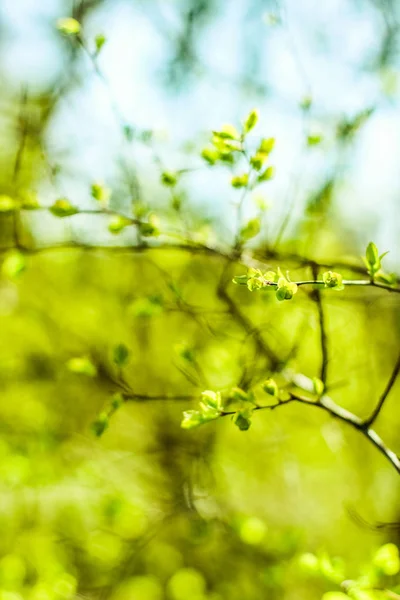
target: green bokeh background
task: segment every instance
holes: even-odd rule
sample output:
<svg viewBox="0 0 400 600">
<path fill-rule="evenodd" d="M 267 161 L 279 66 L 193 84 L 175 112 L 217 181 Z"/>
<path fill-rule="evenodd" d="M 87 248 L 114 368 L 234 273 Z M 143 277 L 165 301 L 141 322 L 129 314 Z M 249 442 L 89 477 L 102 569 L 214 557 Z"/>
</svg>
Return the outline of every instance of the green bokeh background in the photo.
<svg viewBox="0 0 400 600">
<path fill-rule="evenodd" d="M 294 404 L 255 415 L 249 432 L 240 432 L 227 417 L 190 432 L 180 428 L 183 409 L 196 408 L 197 401 L 167 400 L 175 396 L 199 396 L 204 389 L 224 389 L 238 385 L 244 372 L 252 383 L 270 375 L 270 364 L 260 348 L 264 342 L 290 368 L 309 377 L 318 376 L 321 362 L 317 306 L 303 288 L 291 302 L 278 303 L 273 294 L 250 294 L 246 288 L 227 284 L 227 296 L 218 290 L 227 262 L 223 255 L 172 247 L 176 239 L 160 237 L 138 248 L 134 234 L 117 238 L 106 233 L 107 219 L 78 216 L 63 221 L 45 212 L 23 212 L 20 237 L 28 247 L 25 271 L 15 278 L 0 278 L 0 600 L 54 600 L 72 598 L 108 600 L 206 600 L 317 599 L 335 586 L 321 575 L 309 573 L 298 560 L 305 551 L 344 557 L 347 578 L 355 578 L 383 541 L 398 542 L 399 528 L 375 528 L 372 524 L 399 521 L 399 477 L 389 463 L 356 431 L 309 407 Z M 231 240 L 233 213 L 228 177 L 218 172 L 195 172 L 179 190 L 183 211 L 177 211 L 159 180 L 159 153 L 172 169 L 199 164 L 198 153 L 215 123 L 203 120 L 205 131 L 183 134 L 172 110 L 170 141 L 143 145 L 143 131 L 153 130 L 151 119 L 138 124 L 139 138 L 126 148 L 118 140 L 120 123 L 105 123 L 101 134 L 84 115 L 90 104 L 102 115 L 102 98 L 97 101 L 78 51 L 54 31 L 55 18 L 71 13 L 70 3 L 50 2 L 48 11 L 26 2 L 20 14 L 4 4 L 3 55 L 11 51 L 11 42 L 25 44 L 12 27 L 24 13 L 37 15 L 29 31 L 42 27 L 59 54 L 49 82 L 39 66 L 26 84 L 25 49 L 12 72 L 3 65 L 2 110 L 1 193 L 18 198 L 34 193 L 44 206 L 65 195 L 84 208 L 91 207 L 90 183 L 101 177 L 112 189 L 115 208 L 141 204 L 159 216 L 162 227 L 200 232 L 226 248 Z M 312 147 L 303 151 L 310 158 L 311 186 L 300 178 L 292 189 L 299 199 L 275 260 L 269 255 L 267 266 L 289 269 L 293 280 L 313 277 L 294 255 L 354 262 L 374 233 L 389 248 L 398 248 L 394 227 L 386 238 L 360 196 L 354 196 L 361 218 L 351 220 L 341 206 L 340 195 L 351 187 L 356 167 L 347 156 L 357 149 L 358 140 L 341 140 L 333 135 L 315 162 Z M 323 291 L 329 346 L 328 384 L 334 401 L 361 416 L 368 415 L 388 380 L 399 348 L 399 304 L 396 295 L 383 290 L 354 288 L 341 292 Z M 203 39 L 203 27 L 225 18 L 221 2 L 171 2 L 168 9 L 182 24 L 180 36 L 171 28 L 170 50 L 154 90 L 162 89 L 169 106 L 179 106 L 185 89 L 199 90 L 210 73 L 200 70 L 195 41 Z M 113 348 L 123 342 L 131 352 L 124 375 L 135 393 L 162 399 L 127 402 L 117 410 L 102 438 L 94 437 L 91 425 L 116 390 L 109 377 L 117 374 L 112 358 Z M 249 104 L 276 102 L 272 83 L 250 69 L 255 54 L 243 52 L 244 78 L 232 72 L 236 104 L 228 103 L 226 121 L 245 113 Z M 119 25 L 125 2 L 75 2 L 75 13 L 91 32 Z M 261 235 L 251 247 L 260 258 L 266 254 L 285 213 L 284 194 L 278 187 L 268 193 L 276 207 L 266 214 Z M 395 385 L 375 426 L 390 447 L 399 453 L 399 383 Z M 253 14 L 240 47 L 247 49 L 250 24 L 270 15 L 284 19 L 283 5 L 246 2 L 244 8 Z M 0 213 L 1 260 L 15 244 L 12 214 Z M 97 378 L 71 373 L 66 364 L 73 357 L 88 357 L 97 368 Z M 389 70 L 396 77 L 397 55 L 390 54 L 370 71 L 376 80 Z M 313 8 L 307 3 L 295 27 L 313 28 Z M 396 222 L 395 204 L 382 200 L 381 222 Z M 109 127 L 116 129 L 106 151 L 97 152 L 96 135 L 106 136 Z M 152 28 L 160 21 L 156 2 L 149 2 L 145 17 Z M 76 105 L 83 108 L 69 137 L 59 120 L 71 123 Z M 386 40 L 375 12 L 371 18 L 372 31 Z M 56 103 L 54 92 L 71 69 L 72 74 Z M 369 18 L 363 3 L 351 3 L 354 14 Z M 230 266 L 229 277 L 245 272 L 239 260 Z M 395 3 L 381 3 L 375 11 L 396 11 Z M 318 176 L 319 166 L 333 163 L 335 170 L 326 169 L 323 182 Z M 189 124 L 196 112 L 189 106 L 184 121 Z M 78 158 L 86 150 L 87 172 Z M 304 119 L 293 107 L 292 122 Z M 129 175 L 121 176 L 121 155 Z M 399 259 L 395 251 L 390 264 L 396 268 Z M 345 118 L 333 107 L 336 120 Z M 302 95 L 294 90 L 297 105 Z"/>
</svg>

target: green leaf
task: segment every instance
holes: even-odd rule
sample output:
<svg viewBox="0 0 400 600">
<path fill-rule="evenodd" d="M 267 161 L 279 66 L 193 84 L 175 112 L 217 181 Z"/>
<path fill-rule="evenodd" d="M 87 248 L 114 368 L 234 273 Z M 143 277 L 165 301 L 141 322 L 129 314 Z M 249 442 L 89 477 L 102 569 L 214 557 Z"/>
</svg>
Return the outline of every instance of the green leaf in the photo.
<svg viewBox="0 0 400 600">
<path fill-rule="evenodd" d="M 183 419 L 180 426 L 184 429 L 192 429 L 201 425 L 205 422 L 202 414 L 200 411 L 192 410 L 184 411 L 183 415 Z"/>
<path fill-rule="evenodd" d="M 242 431 L 245 431 L 249 429 L 251 425 L 251 420 L 247 417 L 244 416 L 241 412 L 237 412 L 234 417 L 233 420 L 234 424 Z"/>
<path fill-rule="evenodd" d="M 400 566 L 399 551 L 396 545 L 392 543 L 388 543 L 380 547 L 376 553 L 373 560 L 373 564 L 381 570 L 384 575 L 391 576 L 396 575 L 400 570 Z"/>
<path fill-rule="evenodd" d="M 201 397 L 204 405 L 210 408 L 220 411 L 222 410 L 222 398 L 220 392 L 215 392 L 210 390 L 202 391 Z"/>
<path fill-rule="evenodd" d="M 232 153 L 236 151 L 240 151 L 242 147 L 240 141 L 233 139 L 222 132 L 213 132 L 212 143 L 217 150 L 220 155 L 220 160 L 233 160 Z"/>
<path fill-rule="evenodd" d="M 98 34 L 97 36 L 96 34 L 95 40 L 96 54 L 99 54 L 100 52 L 107 40 L 104 34 Z"/>
<path fill-rule="evenodd" d="M 5 195 L 0 195 L 0 213 L 5 212 L 10 212 L 14 211 L 17 207 L 17 204 L 15 200 L 9 196 Z"/>
<path fill-rule="evenodd" d="M 240 135 L 236 128 L 232 125 L 230 124 L 226 124 L 221 127 L 221 130 L 217 131 L 213 131 L 213 135 L 223 140 L 236 140 L 236 141 L 240 139 Z"/>
<path fill-rule="evenodd" d="M 254 403 L 254 396 L 251 392 L 247 392 L 240 388 L 236 387 L 235 387 L 230 390 L 229 397 L 229 399 L 235 402 L 242 402 L 246 403 L 250 402 Z"/>
<path fill-rule="evenodd" d="M 375 278 L 378 282 L 379 281 L 388 285 L 395 286 L 397 283 L 397 275 L 394 273 L 388 273 L 378 272 Z"/>
<path fill-rule="evenodd" d="M 117 392 L 118 393 L 113 394 L 110 401 L 110 406 L 113 412 L 119 408 L 124 404 L 124 398 L 121 393 Z"/>
<path fill-rule="evenodd" d="M 88 357 L 77 357 L 67 360 L 67 368 L 73 373 L 85 375 L 91 377 L 95 377 L 97 374 L 97 368 Z"/>
<path fill-rule="evenodd" d="M 119 367 L 122 367 L 126 365 L 128 361 L 130 354 L 130 352 L 128 348 L 125 344 L 121 343 L 117 345 L 116 345 L 113 350 L 113 363 Z"/>
<path fill-rule="evenodd" d="M 370 242 L 367 247 L 366 252 L 366 260 L 368 264 L 372 268 L 374 268 L 379 262 L 379 253 L 376 245 L 372 242 Z"/>
<path fill-rule="evenodd" d="M 251 425 L 251 420 L 254 408 L 250 407 L 246 406 L 248 407 L 243 408 L 234 414 L 233 419 L 234 424 L 242 431 L 245 431 L 249 429 Z"/>
<path fill-rule="evenodd" d="M 379 255 L 378 249 L 374 243 L 370 242 L 367 247 L 365 256 L 364 261 L 367 267 L 369 274 L 373 280 L 375 276 L 380 270 L 381 266 L 381 260 L 389 252 L 384 252 L 383 254 Z"/>
<path fill-rule="evenodd" d="M 210 390 L 207 390 L 202 393 L 202 400 L 200 403 L 200 410 L 191 410 L 183 412 L 183 419 L 180 426 L 185 429 L 192 429 L 220 417 L 223 410 L 221 393 Z"/>
<path fill-rule="evenodd" d="M 164 186 L 169 187 L 173 187 L 177 185 L 178 181 L 178 174 L 172 172 L 168 172 L 166 171 L 161 174 L 161 181 Z"/>
<path fill-rule="evenodd" d="M 239 189 L 239 188 L 243 188 L 247 186 L 249 181 L 249 175 L 247 174 L 243 174 L 241 175 L 232 177 L 231 182 L 232 187 Z"/>
<path fill-rule="evenodd" d="M 318 145 L 322 142 L 323 138 L 322 135 L 318 134 L 311 134 L 307 136 L 307 143 L 310 147 Z"/>
<path fill-rule="evenodd" d="M 246 119 L 244 123 L 244 127 L 243 128 L 244 134 L 246 134 L 252 130 L 255 126 L 257 123 L 259 118 L 259 114 L 257 109 L 253 109 L 249 114 Z"/>
<path fill-rule="evenodd" d="M 238 285 L 247 285 L 247 282 L 249 278 L 247 275 L 238 275 L 240 276 L 236 276 L 232 279 L 233 283 L 237 284 Z"/>
<path fill-rule="evenodd" d="M 113 234 L 117 234 L 121 232 L 124 228 L 132 224 L 131 220 L 123 216 L 119 215 L 115 215 L 110 221 L 108 225 L 108 230 Z"/>
<path fill-rule="evenodd" d="M 277 384 L 274 379 L 270 378 L 263 382 L 262 387 L 263 391 L 270 395 L 275 397 L 279 395 L 279 389 Z"/>
<path fill-rule="evenodd" d="M 100 202 L 106 203 L 110 199 L 111 193 L 111 191 L 101 183 L 93 183 L 91 186 L 91 196 L 96 200 Z"/>
<path fill-rule="evenodd" d="M 266 159 L 267 159 L 267 155 L 261 152 L 256 152 L 256 154 L 250 158 L 250 162 L 252 166 L 255 170 L 260 171 L 264 164 Z"/>
<path fill-rule="evenodd" d="M 258 176 L 257 181 L 261 183 L 262 182 L 268 181 L 272 179 L 274 177 L 275 173 L 275 168 L 272 166 L 268 166 L 263 173 Z"/>
<path fill-rule="evenodd" d="M 273 149 L 275 145 L 275 138 L 263 138 L 260 143 L 259 147 L 258 148 L 258 152 L 268 155 Z"/>
<path fill-rule="evenodd" d="M 292 299 L 294 294 L 297 293 L 297 284 L 290 282 L 284 277 L 280 277 L 278 280 L 278 286 L 276 292 L 276 296 L 279 301 L 288 300 Z"/>
<path fill-rule="evenodd" d="M 1 267 L 1 271 L 4 276 L 10 279 L 14 279 L 23 273 L 26 269 L 26 258 L 24 254 L 19 251 L 15 250 L 11 250 L 6 254 L 3 262 Z"/>
<path fill-rule="evenodd" d="M 79 22 L 75 19 L 70 17 L 65 17 L 57 20 L 56 26 L 59 31 L 63 34 L 69 36 L 78 35 L 81 30 L 81 26 Z"/>
<path fill-rule="evenodd" d="M 254 237 L 259 234 L 261 227 L 261 223 L 259 218 L 254 218 L 249 220 L 247 224 L 241 229 L 240 234 L 240 238 L 242 241 L 246 241 Z"/>
<path fill-rule="evenodd" d="M 96 437 L 101 437 L 101 436 L 108 427 L 109 425 L 109 418 L 107 412 L 103 412 L 98 415 L 98 416 L 94 422 L 92 423 L 91 428 L 93 432 Z"/>
<path fill-rule="evenodd" d="M 80 211 L 74 206 L 73 206 L 67 198 L 60 198 L 55 201 L 53 205 L 49 207 L 50 212 L 55 216 L 62 218 L 72 216 L 78 213 Z"/>
<path fill-rule="evenodd" d="M 139 225 L 139 231 L 142 236 L 147 237 L 157 237 L 160 233 L 160 232 L 158 228 L 158 223 L 157 219 L 155 215 L 151 215 L 153 216 L 150 216 L 148 222 L 141 222 Z"/>
<path fill-rule="evenodd" d="M 329 288 L 333 288 L 339 291 L 344 289 L 343 280 L 343 278 L 341 274 L 332 271 L 328 271 L 322 274 L 324 275 L 322 276 L 325 287 Z"/>
<path fill-rule="evenodd" d="M 220 154 L 216 149 L 212 148 L 204 148 L 201 153 L 202 158 L 211 165 L 213 165 L 217 162 L 220 157 Z"/>
<path fill-rule="evenodd" d="M 322 600 L 349 600 L 349 596 L 346 594 L 342 592 L 327 592 L 322 596 Z"/>
</svg>

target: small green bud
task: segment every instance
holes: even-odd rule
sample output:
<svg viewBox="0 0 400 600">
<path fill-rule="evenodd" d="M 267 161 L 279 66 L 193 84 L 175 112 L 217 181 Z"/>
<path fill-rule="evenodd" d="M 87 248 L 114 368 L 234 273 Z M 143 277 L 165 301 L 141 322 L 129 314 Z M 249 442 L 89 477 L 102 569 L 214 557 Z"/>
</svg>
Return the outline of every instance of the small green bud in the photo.
<svg viewBox="0 0 400 600">
<path fill-rule="evenodd" d="M 106 412 L 101 412 L 98 416 L 94 422 L 92 423 L 91 428 L 93 432 L 96 437 L 101 437 L 101 436 L 109 426 L 109 418 Z"/>
<path fill-rule="evenodd" d="M 238 275 L 240 276 L 235 276 L 232 281 L 236 284 L 239 285 L 245 285 L 247 286 L 248 279 L 249 279 L 248 275 Z"/>
<path fill-rule="evenodd" d="M 240 234 L 240 239 L 244 242 L 254 237 L 259 234 L 261 227 L 261 223 L 259 218 L 256 218 L 249 220 L 247 224 L 241 229 Z"/>
<path fill-rule="evenodd" d="M 258 152 L 268 155 L 273 149 L 275 145 L 275 138 L 263 138 L 260 143 L 259 147 L 258 148 Z"/>
<path fill-rule="evenodd" d="M 229 398 L 234 401 L 237 402 L 247 402 L 252 399 L 249 396 L 249 394 L 240 388 L 236 387 L 235 387 L 230 390 Z"/>
<path fill-rule="evenodd" d="M 127 218 L 120 215 L 115 215 L 110 221 L 108 225 L 108 230 L 113 234 L 117 234 L 121 232 L 124 228 L 132 224 L 130 219 Z"/>
<path fill-rule="evenodd" d="M 201 153 L 202 158 L 211 165 L 213 165 L 217 162 L 220 157 L 219 153 L 216 149 L 212 148 L 204 148 Z"/>
<path fill-rule="evenodd" d="M 269 378 L 262 385 L 262 387 L 263 391 L 270 395 L 274 396 L 278 396 L 279 392 L 279 389 L 277 384 L 274 379 Z"/>
<path fill-rule="evenodd" d="M 99 54 L 100 52 L 107 40 L 104 34 L 98 34 L 97 36 L 96 34 L 95 40 L 96 54 Z"/>
<path fill-rule="evenodd" d="M 381 261 L 388 252 L 384 252 L 383 254 L 379 255 L 378 249 L 374 243 L 370 242 L 367 247 L 366 252 L 365 258 L 364 260 L 366 264 L 368 269 L 368 273 L 370 274 L 372 278 L 378 273 L 381 267 Z"/>
<path fill-rule="evenodd" d="M 111 191 L 101 183 L 93 183 L 91 186 L 91 195 L 95 200 L 106 203 L 110 199 L 111 193 Z"/>
<path fill-rule="evenodd" d="M 161 181 L 164 186 L 169 187 L 173 187 L 177 185 L 178 181 L 178 175 L 174 173 L 170 172 L 163 172 L 161 175 Z"/>
<path fill-rule="evenodd" d="M 256 152 L 256 154 L 250 158 L 250 162 L 252 166 L 255 170 L 260 171 L 263 166 L 266 159 L 267 159 L 267 155 L 261 152 Z"/>
<path fill-rule="evenodd" d="M 121 407 L 124 403 L 124 398 L 121 393 L 116 392 L 111 398 L 110 403 L 110 405 L 112 410 L 114 411 Z"/>
<path fill-rule="evenodd" d="M 264 286 L 263 280 L 259 277 L 251 277 L 247 279 L 247 285 L 248 289 L 252 292 L 257 290 L 263 288 Z"/>
<path fill-rule="evenodd" d="M 222 398 L 220 392 L 216 392 L 209 390 L 207 390 L 202 392 L 201 396 L 203 401 L 202 404 L 213 409 L 222 410 Z"/>
<path fill-rule="evenodd" d="M 176 351 L 179 356 L 185 361 L 191 363 L 195 362 L 195 353 L 194 349 L 189 346 L 185 344 L 180 344 L 176 346 Z"/>
<path fill-rule="evenodd" d="M 241 412 L 237 412 L 234 417 L 233 420 L 234 424 L 238 427 L 240 431 L 245 431 L 249 429 L 251 425 L 251 421 L 249 417 L 244 416 Z"/>
<path fill-rule="evenodd" d="M 154 215 L 150 215 L 150 216 L 147 222 L 141 222 L 138 227 L 141 235 L 145 237 L 157 237 L 160 233 L 158 226 L 158 218 Z"/>
<path fill-rule="evenodd" d="M 379 253 L 376 245 L 372 242 L 370 242 L 367 247 L 366 252 L 366 259 L 371 268 L 374 268 L 379 262 Z"/>
<path fill-rule="evenodd" d="M 67 198 L 60 198 L 55 201 L 53 205 L 49 207 L 50 212 L 55 216 L 62 218 L 72 216 L 78 213 L 80 211 L 74 206 L 73 206 Z"/>
<path fill-rule="evenodd" d="M 184 429 L 192 429 L 201 425 L 205 422 L 202 413 L 199 411 L 193 410 L 183 411 L 183 419 L 180 426 Z"/>
<path fill-rule="evenodd" d="M 270 166 L 265 169 L 265 171 L 258 176 L 257 181 L 261 183 L 262 182 L 268 181 L 270 180 L 274 177 L 275 173 L 275 168 L 272 166 Z"/>
<path fill-rule="evenodd" d="M 214 131 L 213 133 L 215 136 L 225 140 L 238 140 L 240 139 L 240 135 L 236 128 L 232 125 L 230 124 L 226 124 L 222 126 L 220 131 Z"/>
<path fill-rule="evenodd" d="M 297 292 L 297 284 L 290 282 L 284 277 L 280 277 L 278 280 L 278 287 L 276 291 L 276 297 L 279 301 L 288 300 L 292 299 L 294 294 Z"/>
<path fill-rule="evenodd" d="M 257 109 L 253 109 L 249 114 L 245 120 L 243 130 L 246 135 L 249 132 L 254 128 L 257 123 L 259 118 L 259 114 Z"/>
<path fill-rule="evenodd" d="M 324 282 L 325 287 L 329 288 L 333 288 L 339 291 L 344 289 L 344 287 L 343 282 L 342 284 L 343 279 L 342 275 L 338 273 L 330 271 L 328 271 L 324 273 L 322 277 Z"/>
<path fill-rule="evenodd" d="M 117 345 L 116 345 L 113 350 L 113 363 L 119 367 L 122 367 L 126 365 L 128 361 L 130 353 L 128 348 L 125 344 L 121 343 Z"/>
<path fill-rule="evenodd" d="M 81 32 L 81 26 L 79 22 L 75 19 L 70 17 L 66 17 L 58 19 L 57 24 L 56 23 L 57 28 L 62 34 L 70 36 L 77 35 Z"/>
<path fill-rule="evenodd" d="M 307 136 L 307 143 L 310 147 L 318 145 L 322 142 L 323 138 L 320 134 L 311 134 Z"/>
<path fill-rule="evenodd" d="M 232 177 L 231 182 L 232 187 L 239 189 L 239 188 L 243 188 L 247 186 L 249 181 L 249 175 L 247 174 L 243 174 L 241 175 Z"/>
</svg>

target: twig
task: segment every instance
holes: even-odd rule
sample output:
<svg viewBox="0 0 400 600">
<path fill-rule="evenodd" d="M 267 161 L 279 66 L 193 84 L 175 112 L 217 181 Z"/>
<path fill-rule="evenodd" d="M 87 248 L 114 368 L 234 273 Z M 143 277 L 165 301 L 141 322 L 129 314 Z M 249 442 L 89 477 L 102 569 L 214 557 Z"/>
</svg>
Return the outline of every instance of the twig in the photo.
<svg viewBox="0 0 400 600">
<path fill-rule="evenodd" d="M 320 373 L 320 378 L 324 385 L 326 385 L 327 374 L 327 370 L 329 358 L 328 351 L 328 343 L 326 331 L 324 310 L 323 308 L 320 290 L 316 288 L 313 293 L 312 297 L 315 301 L 317 305 L 319 323 L 320 339 L 320 343 L 322 358 Z M 314 279 L 317 279 L 317 273 L 318 269 L 315 263 L 312 267 L 313 275 Z"/>
<path fill-rule="evenodd" d="M 393 370 L 385 388 L 375 408 L 369 418 L 364 421 L 364 425 L 368 427 L 372 425 L 379 415 L 382 408 L 400 372 L 400 354 L 394 366 Z"/>
<path fill-rule="evenodd" d="M 360 418 L 349 411 L 336 404 L 332 399 L 327 396 L 323 396 L 316 401 L 301 395 L 289 391 L 289 398 L 286 400 L 280 400 L 275 404 L 267 406 L 258 406 L 253 410 L 272 410 L 290 403 L 295 402 L 318 408 L 328 413 L 334 417 L 349 425 L 364 435 L 379 451 L 386 458 L 400 475 L 400 459 L 393 451 L 389 449 L 377 433 L 373 430 L 368 428 Z M 235 412 L 225 412 L 220 415 L 225 416 L 236 414 Z"/>
</svg>

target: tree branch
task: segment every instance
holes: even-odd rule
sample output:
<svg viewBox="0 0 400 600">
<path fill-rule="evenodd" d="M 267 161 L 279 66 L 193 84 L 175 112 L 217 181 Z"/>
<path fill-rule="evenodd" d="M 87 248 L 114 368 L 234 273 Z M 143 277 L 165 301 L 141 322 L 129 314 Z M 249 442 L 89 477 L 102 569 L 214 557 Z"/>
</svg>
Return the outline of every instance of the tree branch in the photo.
<svg viewBox="0 0 400 600">
<path fill-rule="evenodd" d="M 319 321 L 320 341 L 321 352 L 322 356 L 322 360 L 320 372 L 320 378 L 324 385 L 326 385 L 327 374 L 327 370 L 329 358 L 328 353 L 328 342 L 326 333 L 325 320 L 325 316 L 323 307 L 322 303 L 321 294 L 319 289 L 315 289 L 313 292 L 312 297 L 315 301 L 317 305 L 318 317 Z M 314 279 L 317 279 L 317 271 L 318 269 L 316 265 L 312 265 L 312 270 Z"/>
<path fill-rule="evenodd" d="M 382 408 L 400 372 L 400 354 L 394 366 L 393 370 L 385 388 L 375 408 L 369 418 L 364 421 L 364 426 L 368 427 L 373 424 L 379 415 Z"/>
</svg>

